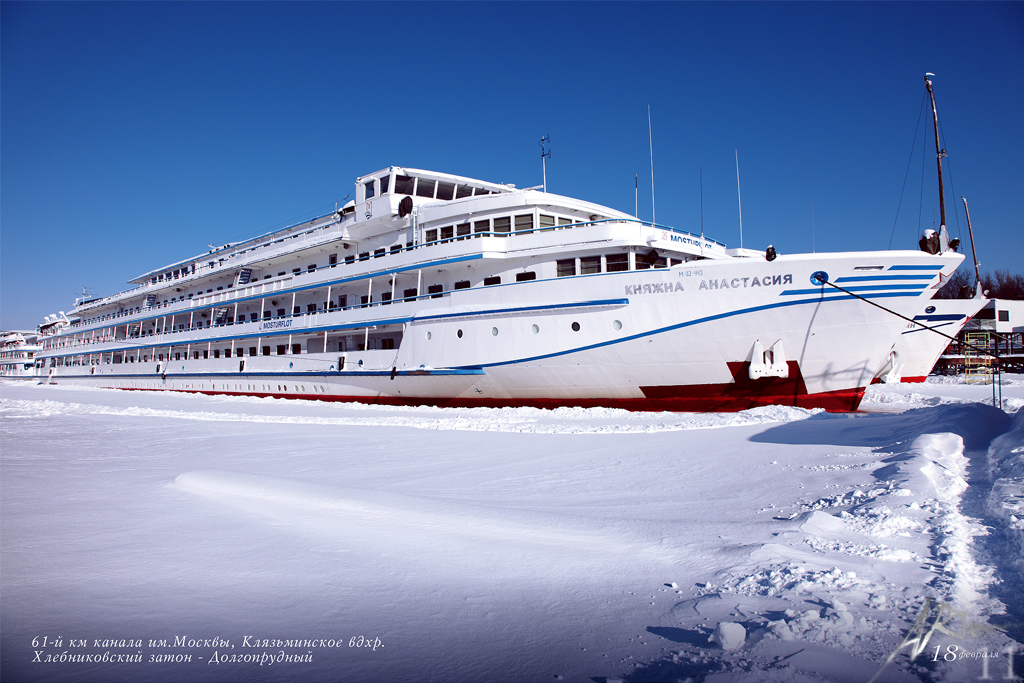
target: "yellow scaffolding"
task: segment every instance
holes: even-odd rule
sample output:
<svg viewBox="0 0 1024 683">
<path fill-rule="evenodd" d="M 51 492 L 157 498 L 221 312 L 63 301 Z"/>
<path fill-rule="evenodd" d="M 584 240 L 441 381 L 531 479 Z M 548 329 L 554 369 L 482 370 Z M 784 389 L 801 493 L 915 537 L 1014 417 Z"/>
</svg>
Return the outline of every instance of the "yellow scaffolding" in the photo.
<svg viewBox="0 0 1024 683">
<path fill-rule="evenodd" d="M 966 333 L 964 354 L 965 372 L 965 380 L 967 384 L 991 384 L 993 375 L 993 358 L 986 354 L 980 353 L 977 349 L 990 349 L 991 334 L 986 331 L 975 331 Z"/>
</svg>

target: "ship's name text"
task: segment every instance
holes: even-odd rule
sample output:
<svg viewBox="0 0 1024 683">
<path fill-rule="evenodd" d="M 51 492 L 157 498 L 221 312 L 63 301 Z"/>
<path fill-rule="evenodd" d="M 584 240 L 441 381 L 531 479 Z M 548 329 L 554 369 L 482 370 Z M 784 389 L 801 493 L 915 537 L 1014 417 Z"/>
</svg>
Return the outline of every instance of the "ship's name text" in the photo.
<svg viewBox="0 0 1024 683">
<path fill-rule="evenodd" d="M 735 289 L 742 288 L 768 286 L 779 286 L 788 284 L 792 284 L 792 274 L 765 276 L 761 278 L 753 277 L 732 278 L 731 280 L 726 278 L 718 279 L 702 280 L 698 290 Z"/>
<path fill-rule="evenodd" d="M 685 291 L 681 282 L 669 283 L 655 283 L 639 285 L 625 285 L 625 293 L 628 297 L 630 295 L 649 294 L 659 294 Z"/>
<path fill-rule="evenodd" d="M 268 321 L 263 322 L 261 329 L 265 330 L 274 329 L 288 328 L 292 327 L 293 319 L 284 319 L 286 320 Z"/>
<path fill-rule="evenodd" d="M 733 289 L 772 286 L 779 286 L 792 284 L 792 274 L 765 276 L 761 278 L 755 277 L 729 278 L 701 280 L 698 290 L 708 290 Z M 645 294 L 667 294 L 685 291 L 682 282 L 657 283 L 630 285 L 625 285 L 625 295 L 630 296 Z"/>
</svg>

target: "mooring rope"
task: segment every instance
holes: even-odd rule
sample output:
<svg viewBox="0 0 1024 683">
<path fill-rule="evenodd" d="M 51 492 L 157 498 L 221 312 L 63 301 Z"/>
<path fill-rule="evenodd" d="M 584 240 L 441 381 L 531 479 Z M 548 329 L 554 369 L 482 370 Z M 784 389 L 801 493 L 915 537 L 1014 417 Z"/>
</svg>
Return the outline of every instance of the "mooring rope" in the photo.
<svg viewBox="0 0 1024 683">
<path fill-rule="evenodd" d="M 846 294 L 861 300 L 924 329 L 931 331 L 952 341 L 960 343 L 978 352 L 992 357 L 999 361 L 998 348 L 996 353 L 981 348 L 967 342 L 958 339 L 945 333 L 916 321 L 846 289 L 825 279 L 820 281 Z M 998 333 L 994 333 L 997 338 L 1001 338 Z"/>
</svg>

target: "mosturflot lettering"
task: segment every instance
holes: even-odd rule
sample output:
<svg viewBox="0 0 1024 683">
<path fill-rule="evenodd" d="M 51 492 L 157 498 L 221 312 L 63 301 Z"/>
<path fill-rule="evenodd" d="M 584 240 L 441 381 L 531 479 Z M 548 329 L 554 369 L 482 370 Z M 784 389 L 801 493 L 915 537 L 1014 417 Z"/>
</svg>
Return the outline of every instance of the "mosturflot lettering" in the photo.
<svg viewBox="0 0 1024 683">
<path fill-rule="evenodd" d="M 770 286 L 779 286 L 792 284 L 792 274 L 778 275 L 764 276 L 760 278 L 756 277 L 743 277 L 702 280 L 699 286 L 699 290 L 735 289 Z"/>
</svg>

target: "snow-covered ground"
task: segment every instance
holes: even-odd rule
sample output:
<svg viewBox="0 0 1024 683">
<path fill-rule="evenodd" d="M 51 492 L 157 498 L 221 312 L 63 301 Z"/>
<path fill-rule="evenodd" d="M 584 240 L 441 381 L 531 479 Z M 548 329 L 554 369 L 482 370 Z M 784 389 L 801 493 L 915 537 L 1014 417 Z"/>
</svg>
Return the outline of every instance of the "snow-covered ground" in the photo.
<svg viewBox="0 0 1024 683">
<path fill-rule="evenodd" d="M 992 388 L 946 381 L 871 387 L 860 415 L 838 415 L 792 408 L 763 408 L 731 414 L 631 413 L 617 410 L 435 409 L 112 391 L 7 383 L 0 385 L 0 602 L 0 680 L 11 681 L 859 681 L 965 681 L 1023 673 L 1024 629 L 1024 379 L 1009 377 L 1000 409 L 992 407 Z"/>
</svg>

